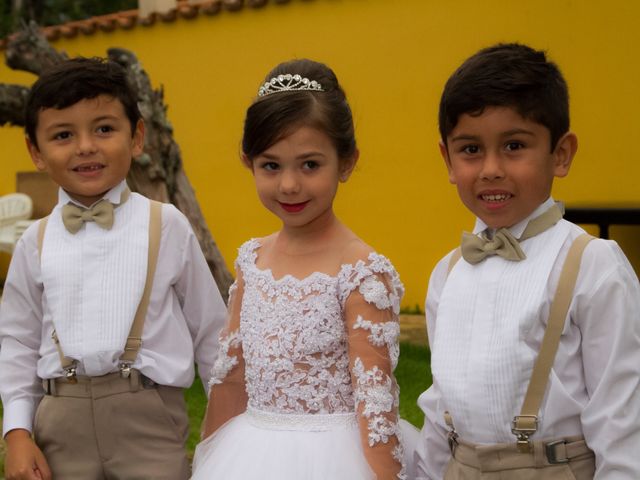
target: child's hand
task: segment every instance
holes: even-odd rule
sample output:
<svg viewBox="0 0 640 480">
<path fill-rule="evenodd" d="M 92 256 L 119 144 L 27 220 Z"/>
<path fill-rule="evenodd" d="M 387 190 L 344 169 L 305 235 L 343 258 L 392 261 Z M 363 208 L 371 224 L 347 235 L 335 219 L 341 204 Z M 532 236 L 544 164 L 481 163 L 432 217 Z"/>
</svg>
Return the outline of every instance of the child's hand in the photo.
<svg viewBox="0 0 640 480">
<path fill-rule="evenodd" d="M 5 437 L 7 448 L 5 463 L 5 472 L 6 480 L 52 480 L 51 472 L 44 456 L 42 452 L 33 441 L 28 431 L 21 429 L 10 430 Z"/>
</svg>

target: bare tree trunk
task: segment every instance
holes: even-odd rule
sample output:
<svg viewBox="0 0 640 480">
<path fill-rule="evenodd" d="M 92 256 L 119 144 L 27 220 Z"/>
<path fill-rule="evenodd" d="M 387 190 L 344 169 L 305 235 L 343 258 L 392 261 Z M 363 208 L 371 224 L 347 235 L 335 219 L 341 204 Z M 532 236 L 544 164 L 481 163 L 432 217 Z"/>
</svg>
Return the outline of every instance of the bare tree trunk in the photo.
<svg viewBox="0 0 640 480">
<path fill-rule="evenodd" d="M 131 189 L 155 200 L 173 203 L 189 220 L 223 298 L 227 299 L 228 291 L 233 279 L 206 224 L 192 187 L 184 171 L 179 147 L 173 137 L 173 129 L 167 118 L 162 89 L 154 90 L 148 76 L 133 53 L 126 49 L 108 49 L 108 57 L 127 69 L 130 81 L 136 90 L 140 108 L 146 127 L 146 133 L 144 153 L 133 162 L 127 180 Z M 6 62 L 9 67 L 38 74 L 46 67 L 60 62 L 67 58 L 66 54 L 57 51 L 51 47 L 36 24 L 32 23 L 17 34 L 9 43 L 6 50 Z M 0 125 L 9 124 L 24 126 L 23 108 L 29 89 L 18 85 L 0 84 Z"/>
</svg>

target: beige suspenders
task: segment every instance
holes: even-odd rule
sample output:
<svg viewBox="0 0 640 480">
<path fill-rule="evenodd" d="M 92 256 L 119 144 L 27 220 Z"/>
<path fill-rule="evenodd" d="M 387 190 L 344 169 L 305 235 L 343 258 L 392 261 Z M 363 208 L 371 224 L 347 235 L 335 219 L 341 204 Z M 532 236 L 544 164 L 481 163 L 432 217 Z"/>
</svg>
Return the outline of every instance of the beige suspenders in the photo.
<svg viewBox="0 0 640 480">
<path fill-rule="evenodd" d="M 536 360 L 520 414 L 514 417 L 512 424 L 512 431 L 517 438 L 518 450 L 523 453 L 528 453 L 531 447 L 530 438 L 538 429 L 538 414 L 546 389 L 550 372 L 553 364 L 572 297 L 584 249 L 594 237 L 587 234 L 582 234 L 574 240 L 570 248 L 561 271 L 556 291 L 550 309 L 548 322 L 538 356 Z M 445 413 L 445 421 L 451 430 L 449 434 L 450 448 L 455 442 L 457 437 L 449 411 Z M 449 262 L 448 273 L 460 258 L 460 249 L 456 249 Z"/>
<path fill-rule="evenodd" d="M 162 221 L 161 217 L 162 209 L 162 203 L 150 200 L 149 240 L 148 245 L 148 260 L 145 286 L 141 300 L 139 304 L 126 342 L 124 351 L 119 360 L 119 366 L 122 377 L 127 379 L 131 372 L 131 366 L 135 360 L 142 343 L 142 332 L 147 311 L 157 263 L 161 235 Z M 76 383 L 76 361 L 63 355 L 55 329 L 52 337 L 58 351 L 61 363 L 68 381 Z M 39 223 L 37 245 L 41 256 L 45 230 L 48 217 L 44 217 Z"/>
</svg>

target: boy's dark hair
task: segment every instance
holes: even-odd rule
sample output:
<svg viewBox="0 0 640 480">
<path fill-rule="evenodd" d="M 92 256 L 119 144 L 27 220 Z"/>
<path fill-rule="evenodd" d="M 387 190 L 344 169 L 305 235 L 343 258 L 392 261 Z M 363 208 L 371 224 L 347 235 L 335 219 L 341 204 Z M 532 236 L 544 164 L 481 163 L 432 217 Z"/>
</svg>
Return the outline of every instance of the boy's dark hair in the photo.
<svg viewBox="0 0 640 480">
<path fill-rule="evenodd" d="M 439 128 L 442 141 L 446 144 L 447 137 L 455 127 L 461 114 L 480 115 L 486 107 L 498 106 L 514 108 L 522 117 L 545 126 L 550 132 L 552 151 L 555 147 L 558 141 L 569 129 L 569 106 L 567 85 L 557 65 L 548 60 L 544 51 L 537 51 L 525 45 L 512 43 L 498 44 L 481 50 L 466 60 L 451 76 L 446 84 L 441 98 L 439 112 Z"/>
<path fill-rule="evenodd" d="M 103 94 L 119 100 L 122 105 L 131 125 L 131 134 L 134 134 L 137 123 L 141 116 L 138 106 L 136 93 L 128 82 L 126 70 L 115 62 L 97 57 L 91 58 L 79 57 L 63 61 L 44 70 L 37 81 L 33 84 L 27 99 L 25 113 L 25 130 L 30 142 L 37 146 L 36 133 L 39 113 L 43 110 L 48 108 L 63 109 L 73 105 L 84 99 L 91 99 Z"/>
<path fill-rule="evenodd" d="M 275 67 L 265 78 L 265 82 L 279 75 L 296 74 L 320 84 L 323 91 L 309 90 L 280 92 L 258 97 L 248 109 L 246 114 L 242 144 L 243 153 L 251 160 L 266 150 L 274 144 L 300 126 L 310 126 L 323 131 L 332 141 L 337 151 L 339 159 L 344 160 L 353 156 L 356 150 L 356 144 L 351 109 L 333 71 L 327 65 L 307 59 L 300 59 L 282 63 Z"/>
</svg>

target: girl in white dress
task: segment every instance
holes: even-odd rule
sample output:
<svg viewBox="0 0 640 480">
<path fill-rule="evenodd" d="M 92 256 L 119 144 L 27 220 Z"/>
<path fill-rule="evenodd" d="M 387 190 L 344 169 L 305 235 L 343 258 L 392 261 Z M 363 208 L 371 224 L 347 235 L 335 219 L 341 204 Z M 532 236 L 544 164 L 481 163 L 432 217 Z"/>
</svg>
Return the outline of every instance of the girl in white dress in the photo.
<svg viewBox="0 0 640 480">
<path fill-rule="evenodd" d="M 195 451 L 193 479 L 259 480 L 385 480 L 407 478 L 398 408 L 398 387 L 392 373 L 398 360 L 399 304 L 404 289 L 394 268 L 387 258 L 377 253 L 337 219 L 332 206 L 339 183 L 348 180 L 358 158 L 350 108 L 333 72 L 326 66 L 306 59 L 279 64 L 267 77 L 245 119 L 242 162 L 252 171 L 261 203 L 282 221 L 282 228 L 272 235 L 242 244 L 235 264 L 237 279 L 230 292 L 228 328 L 222 333 L 220 352 L 213 368 L 203 441 Z M 405 421 L 401 430 L 417 434 Z"/>
</svg>

